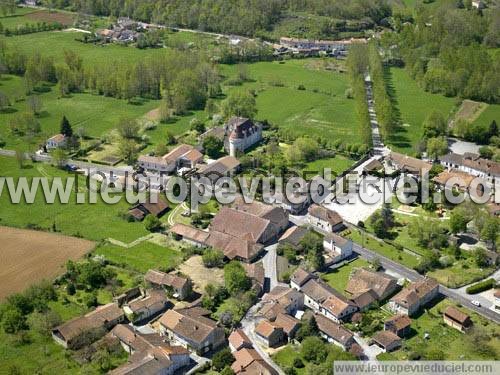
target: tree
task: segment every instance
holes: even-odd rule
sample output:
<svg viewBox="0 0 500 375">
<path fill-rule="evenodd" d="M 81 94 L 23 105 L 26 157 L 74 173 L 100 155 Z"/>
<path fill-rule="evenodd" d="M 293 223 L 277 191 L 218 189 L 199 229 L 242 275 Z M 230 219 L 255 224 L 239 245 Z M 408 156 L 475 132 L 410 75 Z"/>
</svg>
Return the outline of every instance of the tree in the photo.
<svg viewBox="0 0 500 375">
<path fill-rule="evenodd" d="M 487 146 L 483 146 L 479 148 L 479 153 L 482 158 L 488 159 L 492 159 L 494 155 L 493 149 Z"/>
<path fill-rule="evenodd" d="M 166 143 L 168 145 L 173 145 L 177 143 L 177 141 L 175 137 L 172 133 L 167 131 L 165 135 Z"/>
<path fill-rule="evenodd" d="M 52 162 L 56 167 L 61 168 L 64 166 L 68 158 L 68 154 L 65 149 L 60 148 L 56 148 L 52 153 Z"/>
<path fill-rule="evenodd" d="M 227 347 L 226 347 L 215 354 L 212 358 L 212 365 L 215 370 L 220 371 L 226 367 L 226 366 L 230 366 L 234 361 L 235 360 L 229 348 Z"/>
<path fill-rule="evenodd" d="M 381 217 L 383 221 L 384 226 L 386 230 L 390 230 L 395 224 L 395 219 L 394 214 L 389 203 L 384 203 L 382 208 L 381 211 Z"/>
<path fill-rule="evenodd" d="M 424 121 L 423 125 L 424 131 L 424 138 L 433 138 L 445 135 L 446 133 L 447 125 L 446 121 L 441 113 L 437 111 L 432 111 L 427 117 Z"/>
<path fill-rule="evenodd" d="M 0 112 L 4 111 L 8 107 L 10 106 L 10 102 L 8 96 L 2 92 L 0 92 Z"/>
<path fill-rule="evenodd" d="M 134 163 L 137 157 L 137 145 L 135 141 L 130 139 L 122 139 L 119 144 L 118 149 L 120 157 L 124 159 L 126 163 L 130 165 Z"/>
<path fill-rule="evenodd" d="M 218 158 L 224 145 L 222 140 L 213 136 L 208 136 L 203 139 L 203 147 L 205 154 L 209 156 L 210 158 L 214 159 Z"/>
<path fill-rule="evenodd" d="M 496 249 L 496 243 L 498 235 L 499 229 L 499 225 L 498 218 L 489 216 L 486 220 L 484 224 L 484 226 L 481 232 L 481 237 L 485 240 L 489 241 L 491 244 L 493 249 Z"/>
<path fill-rule="evenodd" d="M 474 250 L 474 258 L 476 263 L 478 267 L 484 267 L 488 266 L 489 262 L 489 259 L 485 250 L 485 249 L 479 247 Z"/>
<path fill-rule="evenodd" d="M 231 295 L 234 296 L 241 292 L 248 290 L 251 286 L 251 280 L 247 276 L 245 270 L 239 261 L 232 261 L 224 266 L 224 276 L 225 286 Z"/>
<path fill-rule="evenodd" d="M 15 154 L 16 160 L 20 169 L 23 169 L 24 167 L 24 161 L 26 160 L 26 156 L 24 151 L 20 149 L 16 149 L 15 152 Z"/>
<path fill-rule="evenodd" d="M 139 138 L 139 127 L 137 122 L 133 119 L 126 118 L 122 118 L 119 122 L 118 127 L 117 127 L 119 135 L 124 139 L 130 140 Z"/>
<path fill-rule="evenodd" d="M 318 337 L 314 336 L 311 336 L 304 339 L 301 344 L 301 354 L 304 359 L 312 362 L 318 364 L 324 361 L 328 355 L 326 346 L 324 342 Z"/>
<path fill-rule="evenodd" d="M 31 329 L 40 334 L 45 336 L 49 336 L 52 328 L 60 324 L 62 320 L 59 314 L 51 310 L 44 313 L 39 312 L 35 312 L 29 315 L 27 322 L 30 328 Z"/>
<path fill-rule="evenodd" d="M 6 333 L 15 333 L 27 328 L 26 319 L 22 312 L 15 308 L 10 307 L 3 311 L 2 316 L 2 324 L 3 328 Z"/>
<path fill-rule="evenodd" d="M 209 268 L 216 267 L 222 267 L 224 263 L 224 254 L 222 251 L 214 249 L 208 249 L 203 252 L 202 258 L 204 265 Z"/>
<path fill-rule="evenodd" d="M 60 127 L 60 133 L 64 135 L 66 137 L 70 137 L 73 135 L 73 131 L 71 126 L 66 116 L 63 116 Z"/>
<path fill-rule="evenodd" d="M 296 335 L 296 339 L 299 341 L 303 341 L 306 337 L 312 336 L 316 336 L 319 334 L 319 330 L 314 315 L 312 315 L 304 322 L 303 322 Z"/>
<path fill-rule="evenodd" d="M 160 122 L 165 123 L 167 123 L 172 117 L 172 109 L 169 102 L 166 97 L 160 102 L 159 113 L 159 118 Z"/>
<path fill-rule="evenodd" d="M 287 148 L 285 152 L 285 156 L 291 164 L 295 164 L 313 161 L 318 158 L 319 151 L 320 147 L 317 141 L 309 137 L 298 137 L 291 146 Z"/>
<path fill-rule="evenodd" d="M 151 232 L 155 232 L 159 230 L 160 229 L 162 224 L 161 221 L 155 216 L 150 214 L 146 216 L 146 218 L 144 220 L 144 225 L 146 229 L 147 230 Z"/>
<path fill-rule="evenodd" d="M 444 137 L 436 137 L 434 138 L 429 138 L 427 141 L 427 153 L 428 155 L 436 160 L 438 157 L 443 155 L 447 153 L 448 149 L 448 143 L 446 138 Z"/>
<path fill-rule="evenodd" d="M 195 117 L 190 122 L 190 129 L 198 134 L 201 134 L 205 132 L 205 124 L 199 119 Z"/>
<path fill-rule="evenodd" d="M 470 217 L 466 214 L 465 210 L 460 207 L 458 207 L 451 211 L 450 218 L 449 222 L 450 230 L 453 234 L 456 234 L 461 232 L 465 232 L 467 228 L 467 223 L 470 221 Z"/>
<path fill-rule="evenodd" d="M 228 96 L 228 98 L 223 101 L 221 105 L 221 110 L 224 118 L 229 118 L 233 116 L 252 118 L 256 115 L 257 111 L 256 102 L 255 97 L 251 93 L 243 91 L 235 91 Z"/>
<path fill-rule="evenodd" d="M 27 98 L 27 105 L 30 111 L 33 115 L 39 115 L 41 111 L 43 106 L 41 98 L 37 95 L 32 95 Z"/>
</svg>

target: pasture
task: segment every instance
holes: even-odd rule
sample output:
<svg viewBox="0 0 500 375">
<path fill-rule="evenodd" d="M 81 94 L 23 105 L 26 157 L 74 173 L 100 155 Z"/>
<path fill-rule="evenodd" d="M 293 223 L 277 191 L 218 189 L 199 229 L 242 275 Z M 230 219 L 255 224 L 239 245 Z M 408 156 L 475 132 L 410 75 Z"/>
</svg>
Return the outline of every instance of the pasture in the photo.
<svg viewBox="0 0 500 375">
<path fill-rule="evenodd" d="M 450 115 L 455 105 L 455 99 L 446 97 L 440 94 L 434 94 L 426 92 L 414 81 L 404 69 L 400 68 L 391 68 L 388 75 L 388 84 L 394 98 L 396 111 L 399 111 L 401 124 L 397 130 L 393 132 L 385 142 L 395 151 L 410 154 L 416 154 L 416 147 L 421 140 L 423 135 L 423 123 L 427 116 L 433 111 L 439 111 L 446 119 Z"/>
<path fill-rule="evenodd" d="M 345 143 L 361 143 L 361 127 L 358 122 L 355 110 L 354 100 L 345 98 L 345 92 L 348 87 L 348 79 L 346 75 L 333 70 L 319 59 L 306 59 L 304 60 L 291 60 L 283 62 L 261 62 L 247 65 L 250 81 L 240 86 L 227 86 L 225 91 L 229 93 L 233 90 L 255 90 L 258 113 L 256 117 L 260 120 L 267 120 L 272 124 L 280 129 L 283 134 L 292 138 L 299 136 L 308 135 L 314 138 L 320 137 L 331 143 L 339 139 Z M 222 72 L 228 77 L 235 77 L 237 66 L 221 66 Z"/>
<path fill-rule="evenodd" d="M 499 125 L 500 121 L 500 105 L 498 104 L 489 104 L 474 121 L 475 124 L 479 124 L 485 126 L 489 126 L 494 119 Z"/>
<path fill-rule="evenodd" d="M 57 87 L 53 86 L 49 92 L 38 94 L 42 104 L 42 112 L 38 117 L 41 127 L 41 133 L 31 139 L 32 149 L 40 144 L 53 135 L 59 133 L 61 118 L 66 116 L 74 130 L 83 127 L 87 136 L 97 138 L 115 128 L 121 118 L 138 118 L 157 106 L 157 101 L 151 100 L 144 100 L 137 104 L 131 104 L 124 100 L 84 93 L 72 94 L 68 97 L 60 97 Z M 0 136 L 6 143 L 5 148 L 29 148 L 26 140 L 16 135 L 11 134 L 8 124 L 15 116 L 28 110 L 26 102 L 23 79 L 17 76 L 7 75 L 0 79 L 0 91 L 6 94 L 11 102 L 11 107 L 7 110 L 0 114 Z"/>
<path fill-rule="evenodd" d="M 2 246 L 0 253 L 0 262 L 2 266 L 0 274 L 0 300 L 13 293 L 22 291 L 32 284 L 36 283 L 44 279 L 51 279 L 64 272 L 64 266 L 67 260 L 76 260 L 88 252 L 94 247 L 94 243 L 83 239 L 64 236 L 52 233 L 12 228 L 0 226 L 0 242 Z"/>
<path fill-rule="evenodd" d="M 22 203 L 16 204 L 12 203 L 5 187 L 0 196 L 0 224 L 21 228 L 34 227 L 44 230 L 51 230 L 55 226 L 57 231 L 62 234 L 84 238 L 95 241 L 111 238 L 128 243 L 148 233 L 141 222 L 128 222 L 124 217 L 130 206 L 123 197 L 118 204 L 111 205 L 106 204 L 99 196 L 96 203 L 77 204 L 75 190 L 71 192 L 68 204 L 62 204 L 57 200 L 51 204 L 46 203 L 41 189 L 39 189 L 33 204 Z M 0 157 L 0 176 L 7 176 L 16 179 L 22 176 L 29 180 L 34 177 L 61 177 L 64 184 L 66 178 L 72 175 L 46 164 L 26 162 L 24 168 L 20 170 L 15 158 L 5 157 Z M 78 181 L 79 192 L 86 192 L 85 179 L 81 176 Z"/>
</svg>

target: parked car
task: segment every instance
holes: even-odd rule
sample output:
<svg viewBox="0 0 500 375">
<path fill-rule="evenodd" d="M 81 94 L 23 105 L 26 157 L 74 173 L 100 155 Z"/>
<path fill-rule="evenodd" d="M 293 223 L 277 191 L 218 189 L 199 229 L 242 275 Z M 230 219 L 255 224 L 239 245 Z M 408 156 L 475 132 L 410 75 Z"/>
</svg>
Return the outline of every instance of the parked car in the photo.
<svg viewBox="0 0 500 375">
<path fill-rule="evenodd" d="M 474 305 L 478 307 L 482 307 L 481 306 L 480 302 L 476 300 L 473 300 L 470 302 Z"/>
</svg>

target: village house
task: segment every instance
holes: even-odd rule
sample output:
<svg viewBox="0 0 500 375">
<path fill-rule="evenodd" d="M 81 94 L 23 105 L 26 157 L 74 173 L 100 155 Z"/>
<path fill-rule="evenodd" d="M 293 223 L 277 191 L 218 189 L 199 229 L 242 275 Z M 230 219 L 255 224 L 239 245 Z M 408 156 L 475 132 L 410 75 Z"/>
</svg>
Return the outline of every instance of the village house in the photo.
<svg viewBox="0 0 500 375">
<path fill-rule="evenodd" d="M 361 311 L 365 311 L 367 310 L 375 304 L 378 300 L 378 296 L 374 290 L 372 289 L 367 289 L 369 290 L 362 291 L 358 293 L 351 296 L 349 300 L 355 304 L 358 308 Z"/>
<path fill-rule="evenodd" d="M 384 352 L 388 352 L 396 350 L 402 346 L 402 340 L 399 336 L 392 332 L 387 330 L 383 330 L 385 331 L 380 331 L 375 334 L 372 339 L 374 343 L 378 346 L 383 349 Z"/>
<path fill-rule="evenodd" d="M 190 354 L 188 350 L 180 346 L 172 346 L 165 342 L 161 336 L 156 333 L 148 334 L 144 334 L 137 331 L 130 325 L 119 324 L 106 336 L 110 338 L 118 340 L 123 348 L 129 355 L 129 359 L 126 363 L 111 371 L 110 374 L 115 375 L 154 374 L 158 374 L 173 375 L 177 370 L 190 364 Z"/>
<path fill-rule="evenodd" d="M 450 153 L 439 158 L 442 165 L 449 170 L 455 169 L 477 177 L 480 177 L 490 181 L 496 178 L 500 177 L 500 163 L 490 160 L 482 158 L 479 155 L 471 153 L 465 153 L 463 156 L 455 153 Z"/>
<path fill-rule="evenodd" d="M 155 288 L 161 288 L 171 293 L 173 297 L 180 300 L 184 300 L 190 296 L 192 289 L 192 284 L 189 278 L 171 274 L 166 273 L 156 270 L 148 270 L 143 279 L 150 285 Z"/>
<path fill-rule="evenodd" d="M 210 312 L 204 309 L 197 307 L 191 307 L 174 310 L 168 310 L 159 320 L 161 334 L 166 335 L 170 340 L 174 340 L 183 347 L 193 350 L 200 354 L 203 354 L 218 348 L 225 343 L 225 336 L 224 329 L 218 326 L 216 322 L 209 318 Z"/>
<path fill-rule="evenodd" d="M 373 271 L 363 268 L 359 268 L 351 275 L 346 287 L 345 291 L 353 298 L 369 290 L 373 290 L 377 296 L 377 300 L 380 301 L 384 300 L 397 291 L 398 287 L 397 280 L 392 277 L 380 272 Z"/>
<path fill-rule="evenodd" d="M 290 246 L 295 249 L 299 247 L 301 241 L 309 231 L 307 228 L 294 225 L 287 229 L 279 239 L 278 243 L 283 246 L 285 245 Z"/>
<path fill-rule="evenodd" d="M 261 262 L 252 264 L 246 263 L 242 263 L 243 266 L 247 275 L 252 281 L 252 290 L 256 291 L 257 296 L 261 296 L 261 295 L 264 290 L 265 282 L 265 271 L 263 266 Z"/>
<path fill-rule="evenodd" d="M 46 145 L 46 149 L 49 150 L 53 150 L 58 148 L 62 148 L 66 146 L 66 137 L 62 134 L 56 134 L 47 140 Z"/>
<path fill-rule="evenodd" d="M 158 218 L 164 215 L 169 209 L 168 203 L 158 197 L 154 204 L 152 199 L 143 203 L 139 203 L 134 206 L 128 211 L 128 215 L 130 215 L 134 220 L 139 221 L 143 221 L 147 215 L 152 215 Z"/>
<path fill-rule="evenodd" d="M 206 242 L 209 236 L 209 232 L 180 223 L 175 223 L 169 230 L 175 240 L 179 241 L 183 241 L 193 246 L 198 247 L 207 247 Z"/>
<path fill-rule="evenodd" d="M 466 332 L 471 328 L 473 324 L 470 316 L 464 313 L 458 309 L 453 306 L 448 306 L 443 313 L 443 319 L 446 324 L 462 332 Z"/>
<path fill-rule="evenodd" d="M 316 204 L 309 206 L 307 218 L 309 224 L 314 227 L 319 229 L 323 232 L 329 233 L 342 231 L 345 227 L 342 217 L 335 211 L 330 210 L 322 206 Z"/>
<path fill-rule="evenodd" d="M 225 124 L 226 133 L 228 137 L 226 149 L 231 156 L 235 157 L 262 140 L 262 125 L 252 122 L 249 118 L 233 117 Z"/>
<path fill-rule="evenodd" d="M 438 187 L 442 190 L 449 184 L 453 183 L 453 187 L 465 192 L 468 188 L 475 177 L 475 176 L 468 174 L 468 173 L 453 169 L 445 170 L 431 180 L 436 184 L 437 188 Z"/>
<path fill-rule="evenodd" d="M 323 242 L 323 246 L 325 250 L 325 266 L 329 266 L 336 263 L 340 262 L 351 257 L 353 253 L 353 244 L 351 240 L 342 237 L 333 233 L 329 233 L 324 236 Z"/>
<path fill-rule="evenodd" d="M 122 307 L 124 304 L 129 302 L 141 296 L 142 294 L 142 289 L 139 287 L 135 287 L 130 289 L 129 289 L 122 293 L 122 294 L 113 297 L 113 302 L 117 303 L 119 307 Z"/>
<path fill-rule="evenodd" d="M 193 146 L 185 144 L 181 144 L 162 157 L 143 155 L 139 156 L 138 161 L 138 165 L 145 170 L 155 172 L 173 173 L 183 168 L 192 169 L 203 160 L 203 155 Z"/>
<path fill-rule="evenodd" d="M 396 313 L 412 316 L 428 303 L 438 296 L 439 292 L 439 285 L 433 278 L 424 278 L 422 280 L 412 283 L 397 294 L 390 300 L 388 305 L 390 310 Z"/>
<path fill-rule="evenodd" d="M 390 331 L 398 336 L 402 338 L 408 336 L 411 331 L 411 319 L 406 315 L 399 314 L 391 317 L 384 322 L 384 330 Z"/>
<path fill-rule="evenodd" d="M 130 322 L 137 322 L 144 321 L 152 318 L 167 309 L 171 304 L 163 291 L 159 290 L 151 290 L 146 292 L 146 294 L 129 302 L 124 304 L 123 309 Z"/>
<path fill-rule="evenodd" d="M 316 312 L 318 312 L 337 322 L 340 322 L 346 320 L 354 313 L 358 310 L 357 306 L 352 302 L 347 299 L 340 293 L 321 280 L 316 277 L 307 276 L 301 271 L 293 275 L 296 276 L 293 283 L 295 287 L 299 287 L 301 292 L 304 294 L 304 305 Z"/>
<path fill-rule="evenodd" d="M 353 44 L 364 44 L 368 41 L 364 38 L 353 38 L 342 40 L 317 40 L 301 39 L 285 37 L 281 37 L 279 45 L 282 48 L 286 48 L 298 53 L 309 53 L 316 51 L 343 53 L 347 52 Z"/>
<path fill-rule="evenodd" d="M 397 170 L 402 173 L 409 174 L 418 178 L 422 177 L 424 174 L 428 174 L 432 167 L 432 164 L 416 158 L 411 157 L 395 152 L 391 152 L 385 160 L 388 167 L 393 170 Z"/>
<path fill-rule="evenodd" d="M 270 348 L 274 348 L 284 344 L 286 340 L 286 336 L 283 330 L 283 328 L 274 323 L 264 319 L 257 324 L 255 328 L 255 332 L 257 336 L 266 346 Z"/>
<path fill-rule="evenodd" d="M 314 317 L 319 330 L 322 337 L 330 343 L 332 343 L 340 347 L 345 351 L 349 350 L 355 342 L 353 333 L 341 325 L 336 323 L 335 322 L 320 314 L 316 314 Z"/>
<path fill-rule="evenodd" d="M 241 168 L 241 164 L 238 159 L 232 156 L 224 156 L 213 162 L 209 164 L 203 164 L 198 166 L 197 173 L 199 176 L 203 176 L 208 178 L 215 183 L 219 178 L 224 177 L 230 177 L 239 172 Z"/>
<path fill-rule="evenodd" d="M 233 353 L 235 360 L 231 366 L 231 368 L 236 375 L 242 374 L 249 375 L 277 375 L 278 373 L 268 364 L 262 358 L 255 349 L 244 348 Z"/>
<path fill-rule="evenodd" d="M 300 327 L 300 321 L 297 319 L 287 314 L 279 313 L 274 321 L 275 325 L 282 328 L 289 342 L 292 340 Z"/>
<path fill-rule="evenodd" d="M 93 336 L 96 340 L 117 324 L 125 321 L 125 315 L 122 309 L 115 303 L 108 303 L 110 304 L 100 306 L 83 316 L 71 320 L 56 327 L 52 331 L 52 336 L 55 341 L 66 348 L 75 350 L 86 344 L 81 339 L 83 335 L 89 334 Z"/>
<path fill-rule="evenodd" d="M 253 347 L 251 340 L 247 336 L 242 329 L 235 329 L 229 336 L 228 340 L 231 351 L 232 352 L 238 351 L 244 348 L 248 348 L 249 349 Z"/>
<path fill-rule="evenodd" d="M 311 279 L 315 278 L 315 277 L 312 273 L 308 272 L 302 268 L 300 267 L 295 270 L 290 279 L 290 281 L 291 287 L 297 290 L 301 290 L 301 287 Z"/>
<path fill-rule="evenodd" d="M 330 296 L 321 304 L 320 308 L 320 312 L 328 318 L 338 323 L 346 320 L 353 314 L 359 310 L 355 303 L 347 299 L 341 295 L 334 295 L 336 294 Z"/>
<path fill-rule="evenodd" d="M 266 205 L 260 202 L 255 201 L 249 204 L 243 202 L 242 198 L 236 199 L 231 207 L 223 207 L 213 219 L 209 228 L 209 235 L 205 241 L 205 244 L 213 248 L 222 250 L 228 259 L 235 259 L 250 263 L 261 254 L 264 248 L 264 244 L 266 244 L 277 238 L 288 227 L 288 215 L 283 209 Z"/>
<path fill-rule="evenodd" d="M 270 320 L 275 320 L 280 313 L 294 315 L 300 310 L 303 310 L 304 306 L 304 295 L 296 290 L 294 289 L 283 286 L 277 286 L 268 293 L 263 296 L 262 301 L 262 307 L 259 311 L 259 315 L 263 316 Z"/>
<path fill-rule="evenodd" d="M 291 214 L 296 215 L 300 214 L 308 208 L 311 204 L 312 199 L 310 192 L 310 182 L 305 185 L 300 187 L 296 187 L 293 191 L 287 193 L 284 186 L 283 191 L 277 190 L 270 194 L 263 197 L 264 202 L 268 204 L 274 205 L 282 208 Z"/>
</svg>

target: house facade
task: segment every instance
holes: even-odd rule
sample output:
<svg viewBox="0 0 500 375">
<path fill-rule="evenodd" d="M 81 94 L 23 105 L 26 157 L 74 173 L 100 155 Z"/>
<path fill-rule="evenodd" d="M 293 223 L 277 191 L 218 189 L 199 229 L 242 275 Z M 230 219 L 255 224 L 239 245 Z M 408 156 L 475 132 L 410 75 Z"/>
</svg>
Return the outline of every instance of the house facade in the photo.
<svg viewBox="0 0 500 375">
<path fill-rule="evenodd" d="M 46 145 L 47 150 L 52 150 L 66 146 L 66 137 L 62 134 L 57 134 L 47 140 Z"/>
<path fill-rule="evenodd" d="M 317 228 L 323 232 L 329 233 L 342 231 L 345 227 L 342 217 L 335 211 L 333 211 L 321 206 L 314 204 L 309 207 L 307 217 L 308 223 L 312 226 Z"/>
<path fill-rule="evenodd" d="M 395 313 L 408 315 L 411 316 L 415 314 L 420 309 L 437 297 L 439 293 L 439 284 L 434 279 L 426 278 L 411 284 L 393 297 L 389 302 L 389 309 Z"/>
<path fill-rule="evenodd" d="M 262 140 L 262 126 L 253 122 L 249 118 L 233 117 L 226 123 L 226 133 L 229 134 L 228 141 L 228 149 L 230 156 L 235 157 L 240 153 L 244 153 L 249 148 Z"/>
</svg>

